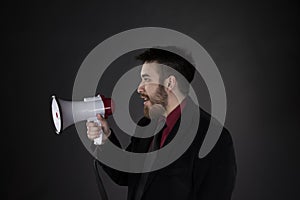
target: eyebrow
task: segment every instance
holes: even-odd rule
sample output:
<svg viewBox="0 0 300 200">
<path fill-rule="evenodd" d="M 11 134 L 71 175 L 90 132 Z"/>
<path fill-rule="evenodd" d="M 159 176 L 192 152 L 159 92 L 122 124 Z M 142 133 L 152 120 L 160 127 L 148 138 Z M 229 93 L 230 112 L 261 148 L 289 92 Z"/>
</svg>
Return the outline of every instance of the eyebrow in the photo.
<svg viewBox="0 0 300 200">
<path fill-rule="evenodd" d="M 141 76 L 142 78 L 149 77 L 151 76 L 148 74 L 142 74 Z"/>
</svg>

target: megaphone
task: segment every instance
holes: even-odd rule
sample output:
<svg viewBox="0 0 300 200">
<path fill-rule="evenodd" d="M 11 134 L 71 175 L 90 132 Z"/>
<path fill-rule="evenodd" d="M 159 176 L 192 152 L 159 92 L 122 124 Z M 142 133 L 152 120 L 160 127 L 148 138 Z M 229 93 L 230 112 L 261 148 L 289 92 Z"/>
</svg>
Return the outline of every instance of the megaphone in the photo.
<svg viewBox="0 0 300 200">
<path fill-rule="evenodd" d="M 103 117 L 106 118 L 113 113 L 114 109 L 114 103 L 111 98 L 106 98 L 102 95 L 98 95 L 94 97 L 88 97 L 83 99 L 83 101 L 68 101 L 60 99 L 53 95 L 51 101 L 51 107 L 53 123 L 55 128 L 55 133 L 59 134 L 65 129 L 71 125 L 81 121 L 91 121 L 96 122 L 101 125 L 100 121 L 97 119 L 96 115 L 99 114 Z M 102 133 L 99 138 L 94 139 L 94 144 L 99 145 L 102 143 Z"/>
</svg>

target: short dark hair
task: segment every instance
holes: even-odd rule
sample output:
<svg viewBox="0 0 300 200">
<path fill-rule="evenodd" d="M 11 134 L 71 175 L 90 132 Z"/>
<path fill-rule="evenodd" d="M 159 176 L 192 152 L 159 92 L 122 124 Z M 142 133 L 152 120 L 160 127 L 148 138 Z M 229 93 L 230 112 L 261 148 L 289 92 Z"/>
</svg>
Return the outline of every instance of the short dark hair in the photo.
<svg viewBox="0 0 300 200">
<path fill-rule="evenodd" d="M 149 48 L 139 55 L 136 58 L 144 63 L 150 63 L 155 62 L 169 67 L 160 70 L 160 78 L 164 79 L 171 75 L 175 76 L 178 82 L 178 86 L 181 92 L 185 95 L 187 95 L 189 91 L 189 84 L 193 80 L 195 72 L 195 67 L 188 61 L 184 58 L 180 56 L 175 53 L 163 49 L 155 48 Z M 185 53 L 184 55 L 188 56 L 186 53 L 181 50 L 172 48 L 173 51 L 175 50 L 180 53 L 180 54 Z M 180 73 L 183 77 L 183 78 L 187 80 L 181 80 L 180 76 L 176 76 L 176 72 Z M 170 72 L 170 68 L 174 70 Z"/>
</svg>

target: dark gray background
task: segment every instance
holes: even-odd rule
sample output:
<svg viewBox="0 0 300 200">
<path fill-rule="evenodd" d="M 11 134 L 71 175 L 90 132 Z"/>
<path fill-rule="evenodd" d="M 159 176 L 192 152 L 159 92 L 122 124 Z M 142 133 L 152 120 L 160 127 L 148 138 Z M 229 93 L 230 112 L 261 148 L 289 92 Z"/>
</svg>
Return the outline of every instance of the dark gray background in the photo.
<svg viewBox="0 0 300 200">
<path fill-rule="evenodd" d="M 117 1 L 104 2 L 98 1 L 70 1 L 46 2 L 20 1 L 10 5 L 3 5 L 4 10 L 1 15 L 4 22 L 4 55 L 3 70 L 8 70 L 13 75 L 9 77 L 9 100 L 13 99 L 13 111 L 8 132 L 3 132 L 2 147 L 5 185 L 4 190 L 9 199 L 55 199 L 59 200 L 100 199 L 93 170 L 92 157 L 84 147 L 75 131 L 75 127 L 70 127 L 60 136 L 55 135 L 51 124 L 49 102 L 51 94 L 55 94 L 62 98 L 71 99 L 73 83 L 78 69 L 84 59 L 93 48 L 108 37 L 125 30 L 138 27 L 151 26 L 170 28 L 186 34 L 198 41 L 209 53 L 219 68 L 223 78 L 227 93 L 228 105 L 226 124 L 232 135 L 236 151 L 238 170 L 237 182 L 233 195 L 233 200 L 299 199 L 300 166 L 298 149 L 299 141 L 299 99 L 298 62 L 299 33 L 297 29 L 299 24 L 299 8 L 294 2 L 284 1 L 176 1 Z M 126 189 L 113 184 L 107 177 L 103 175 L 110 199 L 125 199 Z M 131 66 L 134 61 L 127 57 L 118 59 L 110 69 L 117 77 L 126 71 L 126 67 Z M 106 81 L 99 83 L 102 92 L 108 94 L 112 83 Z M 209 102 L 201 99 L 204 108 L 209 108 Z M 199 92 L 203 91 L 206 97 L 205 87 L 201 86 Z M 7 94 L 2 95 L 7 100 Z"/>
</svg>

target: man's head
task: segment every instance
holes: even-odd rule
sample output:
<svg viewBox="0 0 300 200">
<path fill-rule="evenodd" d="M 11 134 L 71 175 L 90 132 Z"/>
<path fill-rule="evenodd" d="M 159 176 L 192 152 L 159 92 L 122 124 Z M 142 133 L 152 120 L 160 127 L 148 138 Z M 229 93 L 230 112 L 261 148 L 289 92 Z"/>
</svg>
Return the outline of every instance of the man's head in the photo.
<svg viewBox="0 0 300 200">
<path fill-rule="evenodd" d="M 149 110 L 153 104 L 160 104 L 166 109 L 167 113 L 177 106 L 187 95 L 189 91 L 189 86 L 194 77 L 195 69 L 193 65 L 186 60 L 180 56 L 176 54 L 169 51 L 154 48 L 150 48 L 138 56 L 137 55 L 137 59 L 142 61 L 143 65 L 141 71 L 141 78 L 142 80 L 137 90 L 141 95 L 144 100 L 144 113 L 146 117 L 149 117 Z"/>
</svg>

